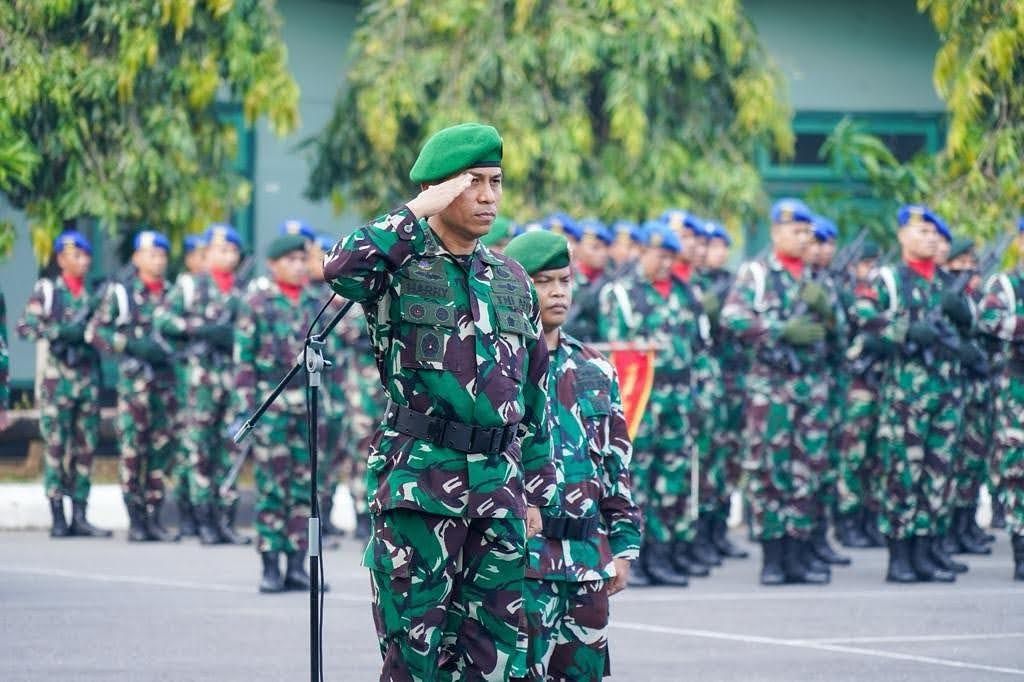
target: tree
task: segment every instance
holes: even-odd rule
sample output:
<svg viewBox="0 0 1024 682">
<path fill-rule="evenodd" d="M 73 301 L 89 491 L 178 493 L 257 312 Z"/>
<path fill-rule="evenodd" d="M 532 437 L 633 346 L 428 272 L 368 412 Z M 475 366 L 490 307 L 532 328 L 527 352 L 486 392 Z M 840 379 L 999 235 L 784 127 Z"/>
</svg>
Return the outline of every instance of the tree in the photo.
<svg viewBox="0 0 1024 682">
<path fill-rule="evenodd" d="M 441 0 L 429 3 L 384 0 L 364 6 L 355 36 L 347 86 L 324 130 L 306 143 L 314 158 L 308 194 L 312 199 L 349 197 L 363 214 L 371 214 L 411 195 L 408 173 L 419 147 L 432 132 L 459 121 L 478 120 L 495 124 L 505 139 L 506 212 L 524 220 L 556 209 L 608 218 L 648 218 L 672 206 L 723 219 L 734 229 L 763 212 L 767 200 L 752 160 L 755 144 L 767 144 L 787 155 L 793 142 L 789 113 L 780 84 L 737 0 L 709 3 L 636 3 L 617 0 L 547 3 L 523 0 L 480 3 L 469 0 Z"/>
<path fill-rule="evenodd" d="M 274 131 L 282 135 L 296 128 L 298 88 L 287 70 L 277 13 L 269 0 L 14 0 L 0 4 L 0 189 L 15 207 L 26 210 L 37 256 L 46 257 L 52 237 L 69 221 L 95 218 L 110 234 L 133 230 L 142 223 L 175 236 L 200 229 L 249 201 L 250 186 L 229 168 L 237 146 L 237 131 L 217 113 L 224 102 L 239 103 L 248 125 L 265 115 Z"/>
<path fill-rule="evenodd" d="M 947 105 L 949 120 L 944 148 L 935 156 L 918 158 L 900 165 L 881 141 L 844 123 L 837 128 L 822 151 L 850 177 L 865 177 L 874 195 L 890 203 L 923 202 L 934 208 L 958 232 L 986 238 L 1005 231 L 1024 208 L 1024 83 L 1024 0 L 918 0 L 919 10 L 928 12 L 942 41 L 934 66 L 935 88 Z"/>
</svg>

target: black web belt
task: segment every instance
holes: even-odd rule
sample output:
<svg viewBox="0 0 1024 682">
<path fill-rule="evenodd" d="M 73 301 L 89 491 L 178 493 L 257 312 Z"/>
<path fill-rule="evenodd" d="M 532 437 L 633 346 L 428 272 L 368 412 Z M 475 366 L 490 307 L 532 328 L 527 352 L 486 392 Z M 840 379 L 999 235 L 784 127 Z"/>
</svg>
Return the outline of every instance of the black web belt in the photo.
<svg viewBox="0 0 1024 682">
<path fill-rule="evenodd" d="M 543 525 L 542 534 L 545 538 L 554 539 L 585 540 L 595 535 L 600 527 L 600 516 L 591 516 L 582 518 L 562 517 L 542 517 Z"/>
<path fill-rule="evenodd" d="M 398 432 L 439 446 L 467 453 L 481 453 L 488 454 L 504 452 L 511 443 L 518 429 L 518 423 L 497 427 L 485 427 L 471 425 L 456 421 L 422 413 L 389 401 L 385 417 L 387 426 Z"/>
</svg>

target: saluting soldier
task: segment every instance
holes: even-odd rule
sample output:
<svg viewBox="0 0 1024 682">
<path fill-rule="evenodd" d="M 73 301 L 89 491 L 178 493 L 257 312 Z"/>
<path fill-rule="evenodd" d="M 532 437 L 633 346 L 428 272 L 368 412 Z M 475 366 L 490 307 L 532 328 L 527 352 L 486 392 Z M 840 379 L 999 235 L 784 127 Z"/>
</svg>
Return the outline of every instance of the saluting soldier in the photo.
<svg viewBox="0 0 1024 682">
<path fill-rule="evenodd" d="M 520 262 L 532 279 L 538 295 L 542 325 L 551 360 L 548 384 L 550 423 L 558 485 L 558 504 L 544 509 L 542 533 L 530 539 L 525 597 L 529 640 L 528 648 L 529 680 L 598 681 L 609 672 L 607 628 L 610 596 L 625 588 L 631 562 L 638 556 L 640 541 L 640 512 L 632 500 L 629 467 L 631 445 L 614 367 L 600 353 L 560 330 L 572 305 L 573 285 L 568 242 L 562 235 L 536 231 L 513 239 L 504 253 Z"/>
<path fill-rule="evenodd" d="M 157 311 L 157 328 L 164 337 L 189 343 L 187 377 L 190 425 L 185 436 L 190 458 L 190 490 L 198 524 L 198 533 L 201 544 L 249 544 L 252 540 L 235 531 L 234 520 L 238 499 L 236 488 L 222 486 L 231 467 L 234 448 L 225 436 L 224 426 L 231 418 L 230 409 L 235 373 L 233 359 L 234 328 L 243 284 L 235 279 L 241 253 L 241 237 L 231 225 L 213 224 L 205 232 L 207 271 L 180 282 L 169 293 L 166 304 Z"/>
<path fill-rule="evenodd" d="M 464 679 L 502 680 L 526 673 L 523 597 L 526 538 L 540 528 L 540 509 L 555 501 L 555 475 L 546 415 L 549 354 L 540 332 L 540 308 L 532 283 L 519 264 L 478 244 L 498 213 L 502 191 L 502 141 L 494 127 L 469 122 L 439 131 L 425 143 L 409 175 L 422 189 L 417 197 L 354 232 L 335 246 L 325 261 L 325 276 L 338 293 L 363 305 L 388 403 L 368 456 L 373 533 L 364 556 L 373 587 L 374 613 L 384 664 L 381 680 Z"/>
<path fill-rule="evenodd" d="M 86 278 L 92 259 L 92 246 L 83 234 L 76 231 L 64 231 L 54 241 L 53 251 L 60 274 L 53 279 L 43 278 L 37 282 L 18 326 L 19 336 L 33 341 L 46 340 L 49 345 L 37 402 L 40 409 L 40 431 L 45 444 L 44 457 L 44 486 L 50 504 L 53 521 L 51 537 L 79 536 L 108 537 L 113 533 L 93 526 L 85 518 L 91 482 L 91 463 L 98 440 L 100 367 L 99 356 L 85 339 L 86 325 L 96 305 L 96 293 L 87 286 Z M 72 499 L 72 522 L 68 524 L 63 511 L 63 499 L 66 495 Z"/>
<path fill-rule="evenodd" d="M 154 312 L 164 299 L 167 287 L 164 277 L 170 244 L 162 233 L 143 229 L 134 237 L 132 261 L 136 275 L 123 282 L 111 282 L 106 288 L 104 297 L 86 329 L 86 336 L 100 352 L 116 357 L 118 361 L 116 429 L 120 448 L 119 472 L 122 495 L 127 509 L 130 523 L 127 539 L 131 542 L 148 541 L 175 541 L 180 537 L 162 526 L 160 516 L 174 453 L 173 416 L 177 410 L 170 349 L 156 340 L 154 332 Z"/>
<path fill-rule="evenodd" d="M 760 580 L 765 586 L 792 583 L 824 584 L 830 581 L 829 567 L 814 554 L 809 541 L 816 522 L 816 492 L 827 466 L 828 410 L 828 384 L 819 379 L 825 370 L 824 338 L 833 309 L 825 288 L 810 280 L 810 271 L 803 259 L 811 236 L 813 215 L 803 201 L 782 198 L 771 209 L 771 236 L 773 251 L 767 258 L 744 263 L 722 310 L 722 320 L 732 334 L 754 347 L 752 362 L 745 384 L 748 399 L 744 437 L 749 443 L 744 467 L 748 476 L 748 494 L 752 509 L 753 535 L 762 543 L 763 561 Z"/>
</svg>

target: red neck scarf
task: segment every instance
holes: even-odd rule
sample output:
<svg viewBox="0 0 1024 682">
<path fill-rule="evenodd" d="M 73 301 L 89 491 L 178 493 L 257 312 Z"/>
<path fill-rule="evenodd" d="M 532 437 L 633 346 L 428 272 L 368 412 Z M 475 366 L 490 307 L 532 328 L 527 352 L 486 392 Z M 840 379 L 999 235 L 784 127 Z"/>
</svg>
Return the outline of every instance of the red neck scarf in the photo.
<svg viewBox="0 0 1024 682">
<path fill-rule="evenodd" d="M 593 282 L 600 276 L 603 274 L 603 270 L 586 265 L 587 264 L 579 263 L 578 268 L 579 272 L 585 277 L 588 282 Z"/>
<path fill-rule="evenodd" d="M 663 298 L 667 299 L 669 295 L 671 287 L 671 278 L 666 278 L 652 282 L 652 285 L 655 289 Z"/>
<path fill-rule="evenodd" d="M 933 260 L 916 260 L 906 259 L 905 261 L 907 266 L 914 272 L 923 278 L 930 282 L 934 279 L 935 271 L 935 264 Z"/>
<path fill-rule="evenodd" d="M 776 251 L 775 256 L 780 263 L 791 275 L 795 279 L 801 279 L 804 268 L 804 263 L 802 258 L 789 256 Z"/>
<path fill-rule="evenodd" d="M 164 280 L 160 278 L 150 280 L 140 276 L 140 278 L 146 288 L 151 294 L 162 295 L 164 291 Z"/>
<path fill-rule="evenodd" d="M 209 272 L 219 290 L 224 294 L 230 292 L 234 285 L 234 272 L 230 271 L 220 271 L 211 268 Z"/>
<path fill-rule="evenodd" d="M 688 284 L 691 281 L 692 273 L 692 263 L 685 261 L 676 261 L 672 268 L 672 273 Z"/>
<path fill-rule="evenodd" d="M 75 277 L 68 274 L 62 274 L 62 278 L 65 284 L 71 293 L 73 297 L 77 298 L 82 294 L 84 287 L 84 277 Z"/>
<path fill-rule="evenodd" d="M 294 285 L 278 280 L 276 283 L 281 291 L 293 304 L 298 302 L 303 286 L 300 284 Z"/>
</svg>

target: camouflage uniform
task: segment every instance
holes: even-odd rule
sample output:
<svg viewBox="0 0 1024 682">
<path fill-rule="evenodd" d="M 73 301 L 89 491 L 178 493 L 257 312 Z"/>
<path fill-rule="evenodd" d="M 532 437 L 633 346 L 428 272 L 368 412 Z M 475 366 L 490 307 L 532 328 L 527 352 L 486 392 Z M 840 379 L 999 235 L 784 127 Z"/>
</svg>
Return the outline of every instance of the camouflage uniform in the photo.
<svg viewBox="0 0 1024 682">
<path fill-rule="evenodd" d="M 1008 530 L 1015 540 L 1015 554 L 1024 552 L 1023 540 L 1016 540 L 1024 535 L 1024 269 L 1019 268 L 1014 273 L 993 277 L 989 282 L 981 306 L 978 324 L 982 331 L 1007 344 L 1005 370 L 999 378 L 995 395 L 995 450 L 1001 495 L 1007 512 Z"/>
<path fill-rule="evenodd" d="M 124 500 L 131 513 L 144 509 L 147 515 L 157 516 L 165 495 L 166 480 L 172 466 L 175 442 L 173 417 L 177 411 L 174 377 L 168 353 L 163 362 L 152 363 L 131 354 L 130 342 L 134 340 L 153 340 L 154 311 L 164 298 L 164 290 L 151 291 L 139 277 L 133 277 L 127 283 L 115 282 L 108 286 L 104 297 L 90 322 L 86 334 L 99 351 L 118 357 L 117 400 L 117 416 L 116 427 L 120 449 L 120 481 Z"/>
<path fill-rule="evenodd" d="M 883 514 L 880 520 L 881 531 L 889 538 L 904 540 L 918 536 L 933 537 L 945 534 L 949 514 L 949 482 L 956 443 L 962 419 L 961 403 L 963 391 L 956 359 L 935 349 L 936 358 L 929 366 L 924 360 L 925 349 L 916 350 L 906 341 L 910 323 L 923 320 L 929 309 L 939 306 L 944 284 L 938 273 L 930 282 L 904 264 L 894 268 L 883 267 L 875 277 L 873 286 L 861 292 L 854 307 L 858 325 L 868 334 L 876 334 L 903 347 L 903 352 L 894 359 L 881 390 L 878 438 L 884 474 L 881 483 Z"/>
<path fill-rule="evenodd" d="M 49 352 L 46 357 L 38 401 L 40 408 L 40 431 L 45 444 L 44 459 L 44 485 L 47 497 L 58 501 L 65 495 L 82 504 L 86 504 L 90 488 L 90 472 L 93 455 L 98 442 L 100 369 L 99 357 L 93 348 L 84 343 L 68 344 L 58 338 L 61 325 L 86 322 L 96 302 L 96 294 L 85 288 L 76 298 L 61 277 L 41 279 L 34 288 L 18 326 L 18 334 L 24 339 L 49 341 Z"/>
<path fill-rule="evenodd" d="M 539 332 L 539 306 L 530 281 L 519 265 L 479 244 L 473 253 L 461 258 L 446 251 L 427 224 L 403 207 L 366 225 L 336 245 L 325 261 L 325 276 L 339 294 L 362 303 L 386 394 L 392 402 L 372 441 L 367 462 L 370 505 L 374 531 L 363 560 L 371 572 L 375 618 L 384 664 L 382 679 L 450 679 L 461 674 L 471 679 L 497 680 L 525 673 L 525 633 L 521 631 L 526 505 L 548 506 L 556 491 L 550 439 L 545 418 L 548 356 Z M 422 439 L 395 429 L 399 413 L 433 416 L 466 425 L 450 432 L 491 434 L 491 445 L 458 450 L 435 443 L 443 438 Z"/>
<path fill-rule="evenodd" d="M 9 385 L 9 357 L 6 314 L 6 303 L 4 295 L 0 291 L 0 414 L 7 410 L 10 398 Z"/>
<path fill-rule="evenodd" d="M 765 260 L 747 263 L 740 271 L 722 311 L 722 323 L 738 339 L 753 346 L 754 355 L 745 382 L 747 405 L 744 437 L 748 446 L 743 466 L 748 476 L 747 491 L 752 509 L 753 535 L 763 541 L 787 537 L 801 541 L 809 539 L 817 514 L 816 494 L 828 469 L 827 439 L 829 434 L 828 383 L 820 380 L 825 371 L 824 348 L 820 345 L 797 347 L 785 343 L 781 337 L 782 330 L 800 297 L 801 283 L 773 255 Z"/>
<path fill-rule="evenodd" d="M 231 466 L 234 449 L 225 436 L 225 424 L 229 424 L 234 416 L 230 411 L 235 371 L 230 350 L 201 340 L 198 335 L 205 326 L 220 324 L 236 325 L 238 303 L 242 295 L 237 283 L 227 292 L 221 292 L 210 273 L 202 273 L 187 280 L 181 279 L 168 294 L 165 305 L 157 311 L 157 325 L 161 334 L 170 339 L 182 339 L 188 341 L 187 408 L 189 424 L 185 439 L 189 455 L 189 484 L 193 506 L 218 507 L 214 511 L 229 512 L 238 499 L 235 487 L 221 492 L 222 484 Z"/>
<path fill-rule="evenodd" d="M 176 410 L 172 416 L 174 445 L 172 471 L 173 495 L 181 514 L 192 514 L 192 497 L 190 489 L 191 469 L 187 433 L 192 420 L 189 410 L 188 372 L 191 364 L 190 355 L 193 351 L 193 345 L 182 339 L 165 339 L 157 334 L 174 352 L 173 365 Z M 181 289 L 187 287 L 191 290 L 195 289 L 195 274 L 183 271 L 177 278 L 173 288 Z M 187 285 L 185 279 L 191 280 Z"/>
<path fill-rule="evenodd" d="M 259 552 L 304 553 L 308 547 L 307 521 L 311 513 L 310 502 L 311 463 L 307 446 L 308 432 L 306 409 L 305 383 L 297 376 L 262 417 L 255 431 L 253 451 L 257 494 L 255 509 Z M 239 307 L 235 335 L 235 414 L 248 415 L 288 372 L 302 349 L 306 331 L 323 304 L 312 290 L 303 287 L 297 302 L 287 297 L 276 283 L 265 277 L 259 277 L 251 283 Z M 322 429 L 327 421 L 320 419 Z"/>
<path fill-rule="evenodd" d="M 607 581 L 615 575 L 613 558 L 636 559 L 640 542 L 640 512 L 633 502 L 630 490 L 629 467 L 631 448 L 614 368 L 603 356 L 564 333 L 552 356 L 548 388 L 551 430 L 558 478 L 559 504 L 545 509 L 545 532 L 530 539 L 525 596 L 529 638 L 528 653 L 531 680 L 600 680 L 608 671 L 607 635 L 608 609 Z M 586 533 L 554 527 L 568 520 L 590 519 L 595 523 Z"/>
</svg>

